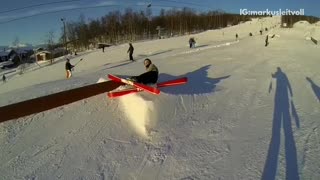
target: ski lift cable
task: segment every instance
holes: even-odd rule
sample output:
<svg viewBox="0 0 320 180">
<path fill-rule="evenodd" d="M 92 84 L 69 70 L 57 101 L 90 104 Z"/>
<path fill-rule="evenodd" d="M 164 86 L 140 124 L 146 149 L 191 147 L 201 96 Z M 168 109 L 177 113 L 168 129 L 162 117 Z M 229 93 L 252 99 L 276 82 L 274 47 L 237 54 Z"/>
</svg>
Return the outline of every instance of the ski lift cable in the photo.
<svg viewBox="0 0 320 180">
<path fill-rule="evenodd" d="M 55 4 L 66 3 L 80 1 L 82 0 L 65 0 L 63 1 L 58 1 L 46 3 L 36 4 L 28 6 L 26 6 L 18 8 L 10 9 L 11 10 L 0 11 L 0 14 L 11 12 L 19 10 L 27 9 L 30 8 L 42 6 Z"/>
<path fill-rule="evenodd" d="M 88 9 L 98 8 L 107 7 L 111 7 L 122 6 L 120 5 L 97 5 L 95 6 L 81 7 L 65 9 L 61 10 L 52 11 L 40 13 L 27 16 L 20 17 L 5 21 L 0 22 L 0 25 L 12 22 L 19 20 L 26 19 L 31 17 L 35 17 L 36 16 L 49 14 L 61 12 L 77 10 Z M 156 5 L 152 4 L 152 6 L 157 7 L 177 8 L 184 8 L 182 7 L 176 6 L 172 6 Z M 79 0 L 68 0 L 71 1 L 81 1 Z M 172 1 L 174 0 L 170 0 L 171 2 Z M 165 0 L 162 0 L 164 2 Z M 167 2 L 169 0 L 166 0 Z M 61 0 L 60 2 L 62 2 Z M 65 0 L 64 2 L 66 2 Z"/>
<path fill-rule="evenodd" d="M 159 0 L 157 1 L 168 2 L 177 3 L 189 5 L 198 6 L 200 7 L 207 8 L 207 6 L 195 3 L 188 2 L 184 2 L 175 0 Z"/>
<path fill-rule="evenodd" d="M 36 16 L 49 14 L 61 12 L 74 10 L 89 9 L 97 8 L 108 7 L 112 7 L 121 6 L 119 5 L 100 5 L 102 6 L 98 5 L 100 6 L 83 7 L 73 8 L 60 10 L 52 11 L 41 13 L 21 17 L 12 19 L 7 21 L 0 22 L 0 24 L 4 24 L 15 21 L 25 19 L 32 17 L 35 17 Z"/>
</svg>

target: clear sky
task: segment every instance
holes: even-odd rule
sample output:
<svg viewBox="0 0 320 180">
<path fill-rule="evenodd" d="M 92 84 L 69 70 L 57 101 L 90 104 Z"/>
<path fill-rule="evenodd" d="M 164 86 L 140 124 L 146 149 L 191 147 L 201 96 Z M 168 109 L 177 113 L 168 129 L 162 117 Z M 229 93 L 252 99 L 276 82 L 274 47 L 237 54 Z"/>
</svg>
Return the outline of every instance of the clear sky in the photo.
<svg viewBox="0 0 320 180">
<path fill-rule="evenodd" d="M 305 9 L 305 15 L 320 16 L 320 0 L 233 0 L 40 0 L 1 0 L 0 11 L 0 45 L 11 45 L 15 38 L 18 37 L 21 43 L 29 43 L 34 45 L 44 43 L 46 35 L 49 31 L 53 31 L 56 38 L 60 37 L 63 24 L 60 19 L 63 17 L 67 19 L 67 21 L 73 20 L 77 20 L 81 14 L 85 15 L 86 19 L 93 19 L 98 18 L 106 14 L 110 11 L 117 10 L 123 10 L 130 7 L 135 10 L 146 10 L 147 4 L 152 3 L 151 9 L 152 7 L 153 16 L 157 14 L 161 8 L 166 9 L 173 7 L 188 7 L 193 8 L 198 11 L 204 11 L 220 9 L 225 11 L 239 14 L 240 9 L 257 10 L 264 10 L 268 8 L 270 10 L 276 10 L 280 8 L 284 10 L 288 9 L 292 10 Z"/>
</svg>

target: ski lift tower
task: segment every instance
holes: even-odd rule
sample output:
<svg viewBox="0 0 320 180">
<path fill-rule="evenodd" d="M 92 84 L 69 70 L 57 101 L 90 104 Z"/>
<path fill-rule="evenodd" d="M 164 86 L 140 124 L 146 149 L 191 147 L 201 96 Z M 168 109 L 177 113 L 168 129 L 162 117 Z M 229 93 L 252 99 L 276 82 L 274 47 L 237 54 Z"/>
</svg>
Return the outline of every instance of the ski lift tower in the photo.
<svg viewBox="0 0 320 180">
<path fill-rule="evenodd" d="M 162 28 L 159 26 L 157 26 L 156 30 L 158 30 L 158 38 L 161 39 L 161 31 L 165 29 L 163 28 Z"/>
<path fill-rule="evenodd" d="M 151 33 L 150 35 L 150 29 L 152 17 L 151 18 L 152 12 L 151 8 L 152 4 L 152 1 L 146 2 L 147 5 L 146 10 L 146 14 L 148 21 L 148 36 L 149 40 L 150 38 Z"/>
</svg>

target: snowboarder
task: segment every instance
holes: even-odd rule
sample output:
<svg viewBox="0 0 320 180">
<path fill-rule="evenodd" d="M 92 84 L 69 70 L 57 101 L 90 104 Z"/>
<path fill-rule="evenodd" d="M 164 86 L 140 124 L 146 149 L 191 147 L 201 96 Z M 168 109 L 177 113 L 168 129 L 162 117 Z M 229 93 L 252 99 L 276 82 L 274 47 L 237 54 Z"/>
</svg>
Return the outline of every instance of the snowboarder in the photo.
<svg viewBox="0 0 320 180">
<path fill-rule="evenodd" d="M 130 78 L 129 79 L 138 83 L 147 84 L 155 84 L 157 82 L 159 73 L 158 68 L 154 65 L 150 59 L 146 58 L 144 61 L 144 65 L 146 69 L 146 72 L 138 76 L 134 76 Z"/>
<path fill-rule="evenodd" d="M 71 71 L 73 70 L 71 69 L 75 67 L 72 65 L 71 66 L 70 59 L 67 58 L 67 61 L 65 65 L 66 73 L 66 78 L 70 78 L 72 75 Z"/>
<path fill-rule="evenodd" d="M 127 52 L 128 54 L 129 52 L 129 57 L 131 61 L 134 61 L 132 54 L 133 55 L 134 48 L 130 42 L 129 44 L 129 48 Z"/>
<path fill-rule="evenodd" d="M 6 81 L 6 77 L 4 73 L 2 78 L 3 82 L 4 84 Z"/>
</svg>

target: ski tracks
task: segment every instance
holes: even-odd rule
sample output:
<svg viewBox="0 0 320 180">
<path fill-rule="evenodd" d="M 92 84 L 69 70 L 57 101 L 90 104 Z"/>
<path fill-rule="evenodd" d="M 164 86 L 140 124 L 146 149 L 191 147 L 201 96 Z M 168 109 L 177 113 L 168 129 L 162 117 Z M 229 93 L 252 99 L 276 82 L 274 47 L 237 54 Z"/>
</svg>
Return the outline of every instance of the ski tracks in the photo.
<svg viewBox="0 0 320 180">
<path fill-rule="evenodd" d="M 146 142 L 145 145 L 145 152 L 146 152 L 143 159 L 140 164 L 138 171 L 137 179 L 153 179 L 158 180 L 161 173 L 166 160 L 171 153 L 172 151 L 172 147 L 173 145 L 170 138 L 166 137 L 164 142 L 160 142 L 156 145 L 155 145 L 150 142 Z"/>
</svg>

